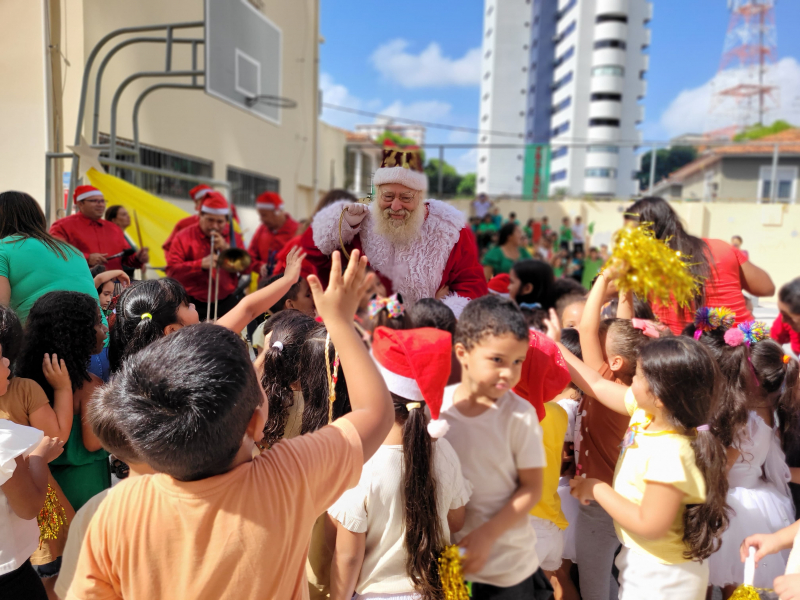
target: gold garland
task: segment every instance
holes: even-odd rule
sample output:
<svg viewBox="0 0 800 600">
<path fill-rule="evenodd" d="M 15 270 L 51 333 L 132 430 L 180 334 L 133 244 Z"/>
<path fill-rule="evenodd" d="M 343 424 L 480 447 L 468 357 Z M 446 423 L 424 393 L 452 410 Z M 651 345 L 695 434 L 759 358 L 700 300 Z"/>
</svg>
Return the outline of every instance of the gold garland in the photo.
<svg viewBox="0 0 800 600">
<path fill-rule="evenodd" d="M 772 590 L 754 587 L 746 585 L 739 585 L 734 592 L 730 599 L 731 600 L 760 600 L 761 597 L 759 593 L 760 591 L 768 592 Z"/>
<path fill-rule="evenodd" d="M 338 382 L 338 372 L 340 364 L 340 359 L 337 350 L 335 353 L 333 365 L 330 362 L 329 351 L 331 343 L 330 333 L 327 333 L 324 351 L 325 355 L 326 372 L 328 384 L 329 398 L 328 423 L 333 423 L 333 410 L 336 397 L 336 386 Z"/>
<path fill-rule="evenodd" d="M 689 270 L 691 257 L 685 256 L 669 247 L 668 242 L 656 239 L 651 223 L 643 223 L 635 228 L 624 228 L 616 233 L 613 252 L 605 267 L 613 265 L 627 265 L 627 269 L 617 281 L 618 288 L 622 291 L 632 291 L 639 299 L 656 300 L 665 305 L 676 304 L 681 307 L 690 306 L 694 300 L 699 287 L 699 282 Z"/>
<path fill-rule="evenodd" d="M 345 248 L 345 243 L 344 245 L 343 238 L 342 229 L 344 217 L 347 210 L 347 205 L 342 210 L 339 220 L 339 237 L 340 245 L 342 252 L 347 260 L 349 261 L 350 255 Z"/>
<path fill-rule="evenodd" d="M 55 490 L 50 484 L 48 484 L 45 501 L 43 506 L 37 518 L 37 522 L 40 530 L 40 546 L 46 540 L 56 540 L 62 527 L 68 523 L 66 512 L 59 500 Z"/>
<path fill-rule="evenodd" d="M 457 545 L 451 545 L 444 548 L 438 560 L 439 568 L 439 573 L 445 600 L 469 600 L 470 595 L 464 582 L 461 561 L 461 552 Z"/>
</svg>

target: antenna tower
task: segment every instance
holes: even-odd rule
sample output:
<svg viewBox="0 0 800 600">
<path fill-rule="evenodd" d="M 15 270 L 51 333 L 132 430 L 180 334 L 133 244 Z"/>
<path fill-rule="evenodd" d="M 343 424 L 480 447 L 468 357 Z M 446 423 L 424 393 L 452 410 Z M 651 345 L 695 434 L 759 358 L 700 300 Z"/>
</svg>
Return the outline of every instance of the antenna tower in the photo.
<svg viewBox="0 0 800 600">
<path fill-rule="evenodd" d="M 707 135 L 727 133 L 734 127 L 740 130 L 756 122 L 763 125 L 766 113 L 779 107 L 779 87 L 765 83 L 768 67 L 777 61 L 777 33 L 774 8 L 776 0 L 728 0 L 728 9 L 731 13 L 720 66 L 713 84 L 711 112 L 717 115 L 728 114 L 735 124 Z"/>
</svg>

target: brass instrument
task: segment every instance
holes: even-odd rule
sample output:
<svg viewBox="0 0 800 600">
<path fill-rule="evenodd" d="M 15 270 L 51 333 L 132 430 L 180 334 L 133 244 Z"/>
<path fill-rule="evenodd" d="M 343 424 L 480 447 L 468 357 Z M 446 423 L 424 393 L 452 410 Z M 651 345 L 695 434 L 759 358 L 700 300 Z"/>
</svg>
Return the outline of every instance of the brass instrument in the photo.
<svg viewBox="0 0 800 600">
<path fill-rule="evenodd" d="M 229 229 L 231 233 L 230 238 L 230 246 L 227 250 L 220 252 L 216 260 L 213 260 L 209 273 L 208 299 L 206 320 L 211 320 L 211 311 L 212 285 L 215 278 L 217 283 L 214 287 L 214 320 L 216 321 L 218 313 L 219 293 L 219 269 L 236 274 L 246 271 L 252 263 L 252 258 L 246 250 L 237 247 L 235 233 L 231 216 L 228 216 Z M 211 255 L 214 256 L 214 243 L 215 237 L 211 236 Z"/>
</svg>

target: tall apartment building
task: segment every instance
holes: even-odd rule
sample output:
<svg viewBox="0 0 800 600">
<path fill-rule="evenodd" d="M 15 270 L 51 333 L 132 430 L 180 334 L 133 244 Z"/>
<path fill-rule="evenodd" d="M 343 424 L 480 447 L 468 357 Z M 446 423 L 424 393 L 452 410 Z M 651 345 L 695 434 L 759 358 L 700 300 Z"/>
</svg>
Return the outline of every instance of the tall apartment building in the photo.
<svg viewBox="0 0 800 600">
<path fill-rule="evenodd" d="M 644 119 L 644 107 L 638 103 L 645 95 L 649 58 L 645 51 L 650 42 L 650 31 L 646 26 L 652 17 L 652 4 L 645 0 L 525 0 L 486 0 L 484 52 L 484 78 L 482 82 L 481 129 L 515 132 L 520 123 L 511 116 L 522 117 L 525 144 L 552 144 L 550 192 L 563 188 L 572 196 L 585 195 L 627 197 L 637 192 L 635 147 L 642 141 L 637 127 Z M 522 195 L 524 152 L 504 149 L 481 149 L 478 161 L 478 191 L 494 194 Z M 480 138 L 483 143 L 508 143 L 509 139 L 487 133 Z M 515 89 L 524 89 L 525 107 L 520 111 Z M 527 36 L 523 45 L 510 48 L 508 40 L 518 41 L 520 36 Z M 500 17 L 518 10 L 512 19 Z M 522 55 L 526 62 L 519 67 Z"/>
</svg>

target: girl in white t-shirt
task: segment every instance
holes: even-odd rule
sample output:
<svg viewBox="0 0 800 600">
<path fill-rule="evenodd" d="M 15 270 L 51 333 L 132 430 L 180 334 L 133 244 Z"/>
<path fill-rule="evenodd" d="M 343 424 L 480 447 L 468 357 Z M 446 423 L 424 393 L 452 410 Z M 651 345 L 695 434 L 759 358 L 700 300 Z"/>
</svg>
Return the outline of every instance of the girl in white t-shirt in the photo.
<svg viewBox="0 0 800 600">
<path fill-rule="evenodd" d="M 374 332 L 373 353 L 394 400 L 395 424 L 381 448 L 364 466 L 358 486 L 346 492 L 327 512 L 337 521 L 336 544 L 331 571 L 331 600 L 349 600 L 356 592 L 356 598 L 380 598 L 384 600 L 424 600 L 443 597 L 437 560 L 443 548 L 450 543 L 450 534 L 463 526 L 471 486 L 462 476 L 459 459 L 449 443 L 442 438 L 444 421 L 437 421 L 450 369 L 452 343 L 450 333 L 428 328 L 400 331 L 379 327 Z M 426 404 L 434 420 L 429 423 L 425 410 Z"/>
</svg>

